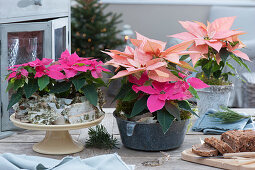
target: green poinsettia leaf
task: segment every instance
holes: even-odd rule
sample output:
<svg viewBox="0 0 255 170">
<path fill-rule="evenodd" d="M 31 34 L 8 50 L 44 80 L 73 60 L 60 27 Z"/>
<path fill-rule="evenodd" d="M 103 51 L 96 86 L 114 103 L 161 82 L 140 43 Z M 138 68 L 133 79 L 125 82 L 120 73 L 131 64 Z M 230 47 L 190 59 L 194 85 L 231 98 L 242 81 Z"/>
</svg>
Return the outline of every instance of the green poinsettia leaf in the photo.
<svg viewBox="0 0 255 170">
<path fill-rule="evenodd" d="M 6 89 L 6 93 L 7 92 L 11 89 L 14 88 L 14 82 L 13 81 L 9 81 L 8 84 L 8 85 Z"/>
<path fill-rule="evenodd" d="M 217 79 L 221 77 L 222 75 L 222 71 L 220 70 L 216 70 L 218 71 L 213 72 L 213 75 L 215 79 Z"/>
<path fill-rule="evenodd" d="M 38 88 L 38 84 L 36 80 L 34 79 L 29 79 L 28 84 L 26 82 L 24 85 L 24 90 L 26 98 L 28 98 L 34 93 L 38 90 L 39 86 Z"/>
<path fill-rule="evenodd" d="M 11 96 L 11 98 L 7 107 L 7 110 L 9 110 L 12 106 L 20 101 L 22 97 L 23 93 L 23 88 L 19 88 L 17 92 Z"/>
<path fill-rule="evenodd" d="M 188 111 L 194 115 L 197 115 L 195 116 L 199 117 L 191 108 L 189 102 L 185 100 L 181 101 L 178 101 L 178 105 L 180 109 L 182 109 L 186 111 Z"/>
<path fill-rule="evenodd" d="M 147 96 L 143 96 L 143 97 L 135 102 L 131 113 L 129 117 L 133 117 L 137 115 L 143 111 L 147 108 L 147 101 L 148 97 Z"/>
<path fill-rule="evenodd" d="M 216 61 L 213 61 L 212 64 L 212 72 L 215 72 L 221 69 L 220 66 L 221 65 L 218 65 Z"/>
<path fill-rule="evenodd" d="M 165 107 L 165 108 L 168 112 L 168 113 L 172 115 L 179 121 L 181 120 L 180 115 L 180 111 L 178 107 L 178 106 L 175 105 L 169 102 L 166 102 Z"/>
<path fill-rule="evenodd" d="M 205 75 L 205 76 L 209 78 L 211 74 L 212 70 L 212 61 L 210 61 L 204 65 L 202 65 L 202 69 Z"/>
<path fill-rule="evenodd" d="M 174 119 L 174 116 L 168 113 L 169 112 L 164 109 L 160 109 L 162 110 L 157 111 L 157 119 L 161 126 L 164 134 L 167 132 L 171 125 Z"/>
<path fill-rule="evenodd" d="M 199 66 L 201 66 L 206 65 L 209 61 L 207 59 L 203 58 L 203 59 L 198 60 L 196 64 L 195 63 L 195 68 Z"/>
<path fill-rule="evenodd" d="M 87 85 L 80 89 L 82 90 L 84 94 L 87 99 L 92 105 L 97 106 L 98 97 L 97 90 L 95 86 L 96 85 L 91 84 Z"/>
<path fill-rule="evenodd" d="M 36 74 L 36 73 L 35 69 L 34 69 L 29 66 L 25 66 L 24 68 L 30 73 Z"/>
<path fill-rule="evenodd" d="M 226 65 L 230 68 L 235 72 L 237 72 L 233 65 L 228 62 L 226 62 Z"/>
<path fill-rule="evenodd" d="M 104 81 L 100 78 L 94 78 L 93 81 L 99 85 L 102 86 L 107 86 Z"/>
<path fill-rule="evenodd" d="M 130 90 L 129 91 L 126 96 L 121 100 L 124 101 L 131 101 L 136 99 L 137 97 L 138 99 L 138 93 L 134 92 L 136 91 Z"/>
<path fill-rule="evenodd" d="M 87 64 L 81 63 L 77 63 L 74 65 L 83 66 Z"/>
<path fill-rule="evenodd" d="M 221 59 L 224 64 L 226 62 L 228 57 L 229 57 L 230 53 L 229 50 L 228 52 L 226 48 L 222 48 L 219 53 Z"/>
<path fill-rule="evenodd" d="M 196 90 L 191 86 L 189 86 L 189 90 L 194 97 L 198 99 L 199 99 L 199 97 Z"/>
<path fill-rule="evenodd" d="M 39 78 L 38 79 L 38 85 L 40 90 L 42 90 L 49 84 L 50 80 L 48 76 L 43 76 Z"/>
<path fill-rule="evenodd" d="M 123 84 L 120 89 L 120 90 L 116 96 L 115 97 L 113 101 L 112 102 L 112 103 L 117 100 L 122 99 L 129 93 L 130 89 L 132 89 L 132 84 L 130 83 L 125 83 L 127 84 Z"/>
<path fill-rule="evenodd" d="M 185 59 L 189 58 L 189 55 L 182 55 L 180 59 L 178 60 L 182 61 L 187 60 Z"/>
<path fill-rule="evenodd" d="M 16 79 L 14 82 L 13 90 L 14 88 L 15 92 L 17 90 L 24 85 L 25 81 L 24 79 Z"/>
<path fill-rule="evenodd" d="M 74 84 L 75 88 L 77 91 L 81 89 L 85 84 L 85 80 L 86 82 L 85 78 L 80 78 L 82 79 L 76 78 L 74 79 L 72 79 L 72 83 Z"/>
<path fill-rule="evenodd" d="M 71 82 L 67 82 L 65 81 L 63 82 L 62 82 L 54 84 L 54 86 L 50 89 L 50 93 L 57 93 L 57 94 L 65 92 L 69 90 L 71 85 Z"/>
<path fill-rule="evenodd" d="M 236 56 L 232 53 L 230 55 L 241 67 L 245 67 L 250 73 L 251 71 L 247 65 L 245 64 L 241 58 Z"/>
</svg>

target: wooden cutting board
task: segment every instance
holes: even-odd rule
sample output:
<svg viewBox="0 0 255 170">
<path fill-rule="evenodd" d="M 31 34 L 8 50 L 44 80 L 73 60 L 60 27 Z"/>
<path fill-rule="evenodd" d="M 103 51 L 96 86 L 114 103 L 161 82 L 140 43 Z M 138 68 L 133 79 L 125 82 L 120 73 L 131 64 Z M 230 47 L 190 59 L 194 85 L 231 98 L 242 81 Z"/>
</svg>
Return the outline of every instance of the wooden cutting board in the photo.
<svg viewBox="0 0 255 170">
<path fill-rule="evenodd" d="M 192 150 L 193 149 L 187 149 L 182 152 L 182 159 L 187 161 L 205 165 L 211 166 L 224 169 L 235 170 L 255 170 L 255 158 L 244 158 L 238 157 L 230 159 L 221 158 L 217 159 L 212 159 L 208 158 L 204 159 L 200 159 L 198 158 L 199 156 L 193 153 Z"/>
</svg>

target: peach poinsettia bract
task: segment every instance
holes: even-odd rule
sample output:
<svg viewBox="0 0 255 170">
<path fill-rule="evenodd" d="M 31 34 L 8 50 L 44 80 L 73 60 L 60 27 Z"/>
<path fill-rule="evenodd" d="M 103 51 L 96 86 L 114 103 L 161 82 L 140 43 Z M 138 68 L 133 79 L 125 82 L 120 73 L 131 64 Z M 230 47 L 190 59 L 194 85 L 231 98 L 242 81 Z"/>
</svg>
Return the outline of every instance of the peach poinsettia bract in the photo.
<svg viewBox="0 0 255 170">
<path fill-rule="evenodd" d="M 185 51 L 192 43 L 192 41 L 187 41 L 177 45 L 164 50 L 167 43 L 156 40 L 150 39 L 137 33 L 137 39 L 131 39 L 132 44 L 135 46 L 135 50 L 131 47 L 127 46 L 124 52 L 116 51 L 118 50 L 109 50 L 109 52 L 104 52 L 113 58 L 105 64 L 112 65 L 116 67 L 122 67 L 126 69 L 119 71 L 116 75 L 111 78 L 114 79 L 141 72 L 146 71 L 150 79 L 161 82 L 172 81 L 176 81 L 181 80 L 177 76 L 172 73 L 167 67 L 168 62 L 176 64 L 184 68 L 193 70 L 193 68 L 189 66 L 189 64 L 183 61 L 180 61 L 179 58 L 181 55 L 199 53 L 195 51 Z"/>
<path fill-rule="evenodd" d="M 127 77 L 128 84 L 131 84 L 131 94 L 138 100 L 147 95 L 146 101 L 148 110 L 152 113 L 160 110 L 170 101 L 182 101 L 193 97 L 193 94 L 188 90 L 210 87 L 197 78 L 187 79 L 188 74 L 188 70 L 193 68 L 187 63 L 180 60 L 180 56 L 188 54 L 194 54 L 199 52 L 193 51 L 185 51 L 192 43 L 192 41 L 186 41 L 180 44 L 171 47 L 165 50 L 166 43 L 156 40 L 150 39 L 137 33 L 137 39 L 131 39 L 134 48 L 127 46 L 123 52 L 115 50 L 109 50 L 109 52 L 104 52 L 113 58 L 105 64 L 111 65 L 117 68 L 117 74 L 111 78 L 113 79 Z M 174 67 L 173 65 L 177 66 L 179 67 Z M 130 92 L 128 88 L 127 92 Z"/>
<path fill-rule="evenodd" d="M 201 54 L 190 54 L 191 59 L 194 66 L 201 57 L 207 58 L 208 51 L 209 47 L 215 50 L 219 53 L 222 48 L 227 47 L 228 51 L 243 59 L 250 61 L 249 57 L 244 53 L 238 50 L 232 51 L 232 48 L 229 48 L 229 43 L 235 43 L 236 41 L 235 49 L 239 49 L 244 47 L 244 44 L 239 40 L 238 36 L 246 33 L 245 32 L 236 30 L 230 30 L 236 17 L 225 17 L 217 19 L 211 23 L 207 21 L 207 25 L 197 21 L 193 22 L 189 21 L 180 21 L 180 24 L 188 31 L 172 35 L 170 37 L 178 38 L 184 41 L 193 41 L 193 43 L 189 50 L 194 51 L 199 51 Z M 222 60 L 219 56 L 215 56 L 218 64 Z"/>
</svg>

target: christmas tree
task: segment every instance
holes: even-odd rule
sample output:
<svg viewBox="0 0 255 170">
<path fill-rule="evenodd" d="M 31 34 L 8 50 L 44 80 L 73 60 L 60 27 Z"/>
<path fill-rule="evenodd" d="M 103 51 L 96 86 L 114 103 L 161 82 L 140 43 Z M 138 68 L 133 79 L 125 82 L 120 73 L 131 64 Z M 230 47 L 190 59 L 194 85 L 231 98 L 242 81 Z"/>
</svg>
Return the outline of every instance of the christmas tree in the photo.
<svg viewBox="0 0 255 170">
<path fill-rule="evenodd" d="M 103 61 L 109 58 L 107 55 L 101 52 L 101 50 L 112 49 L 116 48 L 124 43 L 124 39 L 116 35 L 122 31 L 117 29 L 117 24 L 123 22 L 120 20 L 121 14 L 112 13 L 112 12 L 105 13 L 104 10 L 107 6 L 106 4 L 102 4 L 95 0 L 76 0 L 76 5 L 71 8 L 71 14 L 72 18 L 71 23 L 72 35 L 72 39 L 71 44 L 73 53 L 75 50 L 78 55 L 86 57 L 92 57 L 97 58 Z"/>
</svg>

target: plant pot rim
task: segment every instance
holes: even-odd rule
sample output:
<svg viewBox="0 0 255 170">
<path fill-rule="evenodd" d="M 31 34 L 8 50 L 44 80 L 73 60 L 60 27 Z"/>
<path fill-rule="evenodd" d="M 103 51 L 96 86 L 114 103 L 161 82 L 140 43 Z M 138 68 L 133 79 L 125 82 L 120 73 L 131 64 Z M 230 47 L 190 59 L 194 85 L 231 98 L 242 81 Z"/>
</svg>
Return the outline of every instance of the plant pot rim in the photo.
<svg viewBox="0 0 255 170">
<path fill-rule="evenodd" d="M 234 84 L 229 84 L 231 85 L 210 85 L 210 87 L 205 88 L 201 89 L 197 89 L 197 92 L 218 92 L 216 91 L 220 92 L 225 91 L 230 91 L 234 89 Z"/>
<path fill-rule="evenodd" d="M 231 84 L 225 85 L 208 85 L 211 87 L 219 87 L 224 86 L 222 87 L 230 86 L 234 86 L 234 84 L 232 82 Z"/>
<path fill-rule="evenodd" d="M 85 128 L 86 128 L 97 125 L 98 124 L 104 119 L 105 115 L 105 114 L 102 115 L 98 118 L 89 122 L 79 123 L 72 124 L 54 125 L 35 124 L 31 123 L 24 123 L 17 119 L 15 117 L 15 113 L 10 116 L 10 120 L 14 123 L 15 126 L 25 129 L 33 130 L 37 130 L 54 131 L 72 130 L 80 129 Z"/>
<path fill-rule="evenodd" d="M 113 112 L 113 116 L 117 119 L 118 119 L 127 123 L 132 123 L 144 125 L 155 124 L 160 124 L 158 122 L 156 123 L 149 123 L 139 122 L 127 120 L 122 119 L 115 114 L 115 112 Z M 190 119 L 185 119 L 180 121 L 176 121 L 176 119 L 172 122 L 184 122 L 188 120 Z"/>
</svg>

